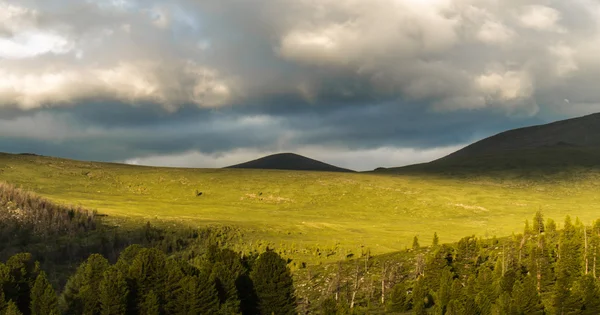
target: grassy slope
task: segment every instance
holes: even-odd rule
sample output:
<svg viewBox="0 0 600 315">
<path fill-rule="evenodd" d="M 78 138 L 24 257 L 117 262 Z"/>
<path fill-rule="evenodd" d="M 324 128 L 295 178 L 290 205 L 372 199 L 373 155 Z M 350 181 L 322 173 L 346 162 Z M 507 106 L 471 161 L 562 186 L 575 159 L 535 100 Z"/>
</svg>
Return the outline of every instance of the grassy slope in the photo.
<svg viewBox="0 0 600 315">
<path fill-rule="evenodd" d="M 391 175 L 223 169 L 181 169 L 141 167 L 113 164 L 81 162 L 43 157 L 0 154 L 0 180 L 23 186 L 55 201 L 77 204 L 96 209 L 110 218 L 175 222 L 196 226 L 215 223 L 241 227 L 248 242 L 244 246 L 249 249 L 269 243 L 285 249 L 290 257 L 311 263 L 339 260 L 351 252 L 360 254 L 362 246 L 368 247 L 374 255 L 410 247 L 414 235 L 420 235 L 422 244 L 428 244 L 434 231 L 438 232 L 442 242 L 456 241 L 466 235 L 503 236 L 522 229 L 524 221 L 540 207 L 548 217 L 561 218 L 568 214 L 579 216 L 585 222 L 597 218 L 600 208 L 600 197 L 597 193 L 600 182 L 600 172 L 585 170 L 567 175 L 551 175 L 535 181 L 519 177 L 490 178 L 482 176 L 439 177 L 418 175 Z M 205 193 L 200 197 L 195 197 L 195 189 Z"/>
</svg>

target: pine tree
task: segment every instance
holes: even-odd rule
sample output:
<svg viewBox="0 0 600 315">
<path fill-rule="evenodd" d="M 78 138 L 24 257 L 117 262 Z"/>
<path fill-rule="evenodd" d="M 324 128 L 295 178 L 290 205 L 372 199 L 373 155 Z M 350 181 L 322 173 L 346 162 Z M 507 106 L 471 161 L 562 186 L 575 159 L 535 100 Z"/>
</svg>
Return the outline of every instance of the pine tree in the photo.
<svg viewBox="0 0 600 315">
<path fill-rule="evenodd" d="M 166 255 L 161 250 L 154 248 L 143 248 L 134 258 L 129 269 L 129 277 L 133 283 L 138 306 L 144 304 L 148 294 L 152 291 L 158 300 L 158 306 L 161 307 L 165 302 L 167 294 L 165 284 L 168 278 L 168 270 L 166 260 Z"/>
<path fill-rule="evenodd" d="M 576 301 L 580 301 L 581 305 L 581 314 L 585 315 L 600 314 L 600 289 L 596 280 L 592 275 L 588 274 L 580 278 L 574 286 L 572 292 L 573 297 L 571 299 Z"/>
<path fill-rule="evenodd" d="M 427 299 L 428 291 L 425 285 L 424 277 L 420 275 L 414 285 L 413 292 L 413 309 L 416 315 L 423 315 L 427 314 L 426 308 L 428 303 Z"/>
<path fill-rule="evenodd" d="M 480 314 L 483 315 L 490 315 L 492 312 L 492 303 L 490 299 L 489 300 L 489 295 L 487 294 L 482 291 L 480 291 L 475 298 L 475 301 Z"/>
<path fill-rule="evenodd" d="M 434 250 L 434 253 L 428 256 L 425 265 L 423 273 L 425 277 L 424 276 L 425 285 L 433 291 L 437 291 L 439 287 L 442 274 L 444 270 L 449 264 L 448 256 L 450 255 L 451 249 L 444 245 Z"/>
<path fill-rule="evenodd" d="M 92 254 L 87 260 L 80 265 L 74 275 L 69 279 L 59 300 L 59 307 L 64 314 L 99 314 L 101 310 L 100 301 L 100 284 L 103 278 L 104 273 L 109 267 L 109 262 L 102 256 L 98 254 Z"/>
<path fill-rule="evenodd" d="M 404 312 L 410 309 L 410 302 L 408 298 L 405 284 L 402 282 L 395 284 L 392 290 L 391 295 L 389 301 L 389 305 L 388 307 L 390 311 L 395 312 Z"/>
<path fill-rule="evenodd" d="M 436 304 L 439 308 L 443 315 L 446 310 L 447 306 L 451 299 L 452 295 L 452 287 L 454 275 L 448 266 L 443 270 L 440 281 L 439 289 L 437 295 Z"/>
<path fill-rule="evenodd" d="M 54 289 L 47 279 L 46 275 L 43 271 L 39 273 L 36 279 L 33 287 L 31 290 L 31 304 L 30 309 L 32 315 L 47 315 L 52 314 L 59 315 L 57 297 Z"/>
<path fill-rule="evenodd" d="M 6 302 L 4 293 L 3 288 L 2 282 L 0 282 L 0 314 L 4 314 L 2 313 L 6 307 Z"/>
<path fill-rule="evenodd" d="M 435 233 L 434 231 L 434 234 L 432 244 L 434 246 L 438 246 L 439 244 L 439 238 L 436 231 Z"/>
<path fill-rule="evenodd" d="M 412 245 L 412 249 L 414 250 L 418 250 L 420 247 L 418 239 L 418 236 L 414 236 Z"/>
<path fill-rule="evenodd" d="M 321 304 L 321 314 L 324 315 L 337 315 L 338 310 L 337 309 L 337 304 L 335 300 L 335 299 L 330 297 L 330 298 L 325 299 Z"/>
<path fill-rule="evenodd" d="M 524 282 L 516 281 L 513 288 L 512 297 L 512 302 L 513 310 L 518 314 L 544 314 L 544 308 L 541 302 L 541 299 L 537 291 L 535 283 L 535 279 L 529 276 L 524 279 Z"/>
<path fill-rule="evenodd" d="M 459 301 L 455 300 L 451 300 L 448 304 L 447 309 L 445 313 L 445 315 L 464 315 L 465 311 L 464 307 L 462 305 Z"/>
<path fill-rule="evenodd" d="M 104 272 L 102 280 L 101 280 L 99 289 L 100 295 L 99 297 L 102 315 L 123 315 L 127 313 L 127 304 L 129 291 L 125 277 L 117 267 L 114 266 L 109 268 Z"/>
<path fill-rule="evenodd" d="M 154 293 L 155 292 L 151 290 L 146 294 L 144 295 L 142 300 L 139 306 L 140 312 L 140 314 L 149 315 L 160 315 L 160 303 L 158 299 L 158 296 Z"/>
<path fill-rule="evenodd" d="M 23 314 L 19 309 L 16 304 L 11 300 L 10 300 L 7 305 L 6 309 L 3 315 L 23 315 Z"/>
<path fill-rule="evenodd" d="M 292 277 L 285 260 L 281 258 L 278 254 L 269 250 L 260 255 L 252 267 L 250 276 L 253 281 L 258 299 L 258 307 L 261 314 L 268 315 L 273 313 L 285 315 L 288 314 L 295 314 L 296 301 L 295 297 Z"/>
<path fill-rule="evenodd" d="M 533 226 L 532 228 L 534 233 L 539 235 L 540 234 L 544 233 L 545 229 L 544 224 L 544 220 L 543 215 L 540 210 L 538 210 L 535 215 L 533 221 Z"/>
<path fill-rule="evenodd" d="M 581 275 L 581 245 L 576 228 L 572 225 L 570 217 L 566 216 L 563 232 L 560 238 L 559 249 L 559 259 L 556 265 L 556 278 L 553 304 L 558 312 L 564 312 L 567 306 L 563 304 L 566 303 L 569 298 L 571 287 L 575 279 Z M 570 298 L 569 303 L 571 304 L 576 303 Z"/>
<path fill-rule="evenodd" d="M 26 315 L 30 314 L 31 287 L 33 286 L 39 272 L 39 264 L 33 260 L 31 254 L 27 253 L 19 253 L 9 258 L 6 263 L 5 268 L 2 268 L 5 274 L 2 278 L 6 278 L 4 285 L 4 289 L 5 299 L 8 301 L 12 300 L 19 310 L 23 312 Z"/>
<path fill-rule="evenodd" d="M 181 290 L 177 300 L 179 307 L 177 311 L 178 314 L 217 314 L 219 311 L 219 303 L 218 294 L 213 282 L 206 276 L 200 275 L 202 276 L 186 276 L 181 279 Z"/>
</svg>

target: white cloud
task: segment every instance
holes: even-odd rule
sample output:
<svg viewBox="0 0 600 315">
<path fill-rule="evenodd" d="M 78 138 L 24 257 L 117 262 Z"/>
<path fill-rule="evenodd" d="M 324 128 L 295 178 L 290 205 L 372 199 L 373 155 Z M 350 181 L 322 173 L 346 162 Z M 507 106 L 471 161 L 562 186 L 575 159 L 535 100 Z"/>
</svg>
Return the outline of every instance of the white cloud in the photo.
<svg viewBox="0 0 600 315">
<path fill-rule="evenodd" d="M 385 147 L 373 149 L 357 150 L 350 150 L 339 148 L 313 146 L 299 147 L 293 152 L 331 164 L 360 171 L 372 170 L 378 167 L 395 167 L 417 163 L 428 162 L 446 155 L 464 147 L 463 145 L 426 149 Z M 282 152 L 280 151 L 263 151 L 251 149 L 238 149 L 215 154 L 207 154 L 197 151 L 190 151 L 178 154 L 156 155 L 132 158 L 123 162 L 129 164 L 155 166 L 182 167 L 209 168 L 220 168 L 256 159 L 264 156 Z"/>
<path fill-rule="evenodd" d="M 494 45 L 500 45 L 508 43 L 512 40 L 515 35 L 513 30 L 510 29 L 503 24 L 495 21 L 486 21 L 481 27 L 476 36 L 479 40 L 487 44 Z"/>
<path fill-rule="evenodd" d="M 565 32 L 565 29 L 558 24 L 561 18 L 561 13 L 557 10 L 553 8 L 541 5 L 530 5 L 525 7 L 524 7 L 519 17 L 520 22 L 523 27 L 529 28 L 541 31 L 546 31 Z"/>
</svg>

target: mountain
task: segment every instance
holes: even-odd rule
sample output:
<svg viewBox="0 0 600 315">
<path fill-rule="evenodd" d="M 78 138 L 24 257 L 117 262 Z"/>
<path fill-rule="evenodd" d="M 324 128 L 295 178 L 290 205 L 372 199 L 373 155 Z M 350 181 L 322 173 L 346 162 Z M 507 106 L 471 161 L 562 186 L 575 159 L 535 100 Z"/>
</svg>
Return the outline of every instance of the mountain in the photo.
<svg viewBox="0 0 600 315">
<path fill-rule="evenodd" d="M 576 166 L 581 167 L 600 167 L 600 113 L 559 121 L 547 124 L 509 130 L 476 142 L 464 148 L 432 162 L 396 168 L 378 170 L 382 172 L 415 171 L 483 170 L 530 169 L 557 169 Z"/>
<path fill-rule="evenodd" d="M 314 171 L 343 172 L 353 172 L 355 171 L 334 166 L 329 164 L 292 153 L 282 153 L 271 155 L 243 163 L 227 167 L 226 168 L 264 169 L 291 170 Z"/>
</svg>

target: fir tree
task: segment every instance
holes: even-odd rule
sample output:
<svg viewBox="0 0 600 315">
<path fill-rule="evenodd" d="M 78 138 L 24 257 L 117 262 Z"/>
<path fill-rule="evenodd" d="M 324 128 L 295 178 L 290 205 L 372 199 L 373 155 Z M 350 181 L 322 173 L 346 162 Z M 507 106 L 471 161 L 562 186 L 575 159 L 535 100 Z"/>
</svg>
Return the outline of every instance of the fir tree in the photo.
<svg viewBox="0 0 600 315">
<path fill-rule="evenodd" d="M 407 293 L 406 287 L 404 283 L 400 282 L 395 285 L 392 289 L 391 295 L 389 301 L 389 305 L 388 307 L 390 311 L 395 312 L 404 312 L 410 309 L 410 302 Z"/>
<path fill-rule="evenodd" d="M 330 297 L 330 298 L 325 299 L 321 304 L 321 314 L 326 315 L 336 315 L 338 310 L 337 309 L 337 304 L 335 300 L 335 299 Z"/>
<path fill-rule="evenodd" d="M 36 279 L 33 287 L 31 290 L 31 304 L 30 309 L 32 315 L 48 315 L 52 314 L 59 315 L 57 297 L 54 289 L 47 279 L 46 275 L 43 271 L 39 273 Z"/>
<path fill-rule="evenodd" d="M 570 298 L 575 301 L 579 301 L 581 305 L 577 304 L 574 308 L 581 309 L 581 314 L 588 315 L 596 314 L 600 314 L 600 289 L 597 281 L 592 275 L 588 274 L 580 278 L 574 286 L 571 294 L 574 295 Z"/>
<path fill-rule="evenodd" d="M 0 314 L 4 314 L 2 313 L 6 307 L 6 303 L 5 296 L 3 291 L 3 287 L 1 281 L 0 284 Z"/>
<path fill-rule="evenodd" d="M 200 276 L 185 276 L 181 281 L 181 290 L 177 300 L 179 305 L 178 314 L 217 314 L 219 311 L 219 303 L 217 291 L 212 282 L 208 277 Z"/>
<path fill-rule="evenodd" d="M 5 278 L 4 289 L 5 299 L 8 301 L 12 300 L 19 310 L 26 315 L 30 314 L 31 293 L 31 289 L 39 272 L 39 264 L 33 260 L 31 254 L 27 253 L 19 253 L 9 258 L 6 263 L 4 270 L 5 275 L 2 277 Z"/>
<path fill-rule="evenodd" d="M 439 308 L 442 314 L 446 311 L 446 308 L 452 296 L 452 287 L 454 275 L 448 266 L 443 270 L 440 281 L 439 289 L 437 295 L 436 304 Z"/>
<path fill-rule="evenodd" d="M 23 315 L 23 314 L 19 309 L 16 304 L 11 300 L 10 300 L 7 305 L 5 312 L 4 311 L 3 315 Z"/>
<path fill-rule="evenodd" d="M 165 303 L 166 295 L 166 285 L 168 277 L 168 270 L 166 260 L 166 255 L 162 251 L 155 248 L 143 248 L 134 259 L 129 269 L 129 277 L 132 281 L 134 287 L 138 305 L 144 304 L 148 294 L 152 291 L 158 300 L 159 307 Z"/>
<path fill-rule="evenodd" d="M 565 220 L 564 230 L 560 238 L 559 251 L 559 259 L 556 265 L 556 278 L 554 294 L 554 305 L 558 312 L 564 312 L 567 306 L 564 305 L 569 297 L 571 287 L 575 279 L 579 277 L 581 273 L 581 245 L 575 228 L 572 224 L 569 216 L 567 216 Z M 571 298 L 569 303 L 575 303 Z"/>
<path fill-rule="evenodd" d="M 113 266 L 106 270 L 100 283 L 100 290 L 99 288 L 100 295 L 101 315 L 119 315 L 127 313 L 127 304 L 129 291 L 125 277 L 119 269 Z"/>
<path fill-rule="evenodd" d="M 524 279 L 524 283 L 520 281 L 516 281 L 514 285 L 512 295 L 512 299 L 513 311 L 517 314 L 544 314 L 544 308 L 541 302 L 541 299 L 537 291 L 535 283 L 535 279 L 531 277 L 527 277 Z"/>
<path fill-rule="evenodd" d="M 428 293 L 423 276 L 419 276 L 414 286 L 413 291 L 413 309 L 416 315 L 422 315 L 427 314 L 426 308 L 428 303 L 427 298 Z"/>
<path fill-rule="evenodd" d="M 155 291 L 150 290 L 147 294 L 145 294 L 139 306 L 140 312 L 140 314 L 149 315 L 160 315 L 160 303 L 158 297 L 154 292 Z"/>
<path fill-rule="evenodd" d="M 533 221 L 533 225 L 532 228 L 534 233 L 539 235 L 540 234 L 544 233 L 545 229 L 544 224 L 544 219 L 542 214 L 541 211 L 538 210 L 535 214 Z"/>
<path fill-rule="evenodd" d="M 418 250 L 420 247 L 418 239 L 418 236 L 414 236 L 412 245 L 412 249 L 414 250 Z"/>
<path fill-rule="evenodd" d="M 484 291 L 480 291 L 475 298 L 475 301 L 480 314 L 483 315 L 490 315 L 492 312 L 492 303 L 490 299 L 489 300 L 489 295 Z"/>
<path fill-rule="evenodd" d="M 109 267 L 109 262 L 102 256 L 98 254 L 93 254 L 84 262 L 80 265 L 74 275 L 69 279 L 59 300 L 59 308 L 66 314 L 99 314 L 101 310 L 100 303 L 100 286 L 104 273 Z"/>
<path fill-rule="evenodd" d="M 438 246 L 439 244 L 439 238 L 436 231 L 435 233 L 434 231 L 434 234 L 432 244 L 434 246 Z"/>
<path fill-rule="evenodd" d="M 448 304 L 447 309 L 445 313 L 445 315 L 464 315 L 465 311 L 464 307 L 462 305 L 459 301 L 455 300 L 451 300 Z"/>
<path fill-rule="evenodd" d="M 294 291 L 293 282 L 290 271 L 287 267 L 285 260 L 281 258 L 278 254 L 269 250 L 260 255 L 252 267 L 250 276 L 253 281 L 258 299 L 258 307 L 261 314 L 269 315 L 270 314 L 295 314 L 296 301 Z"/>
</svg>

